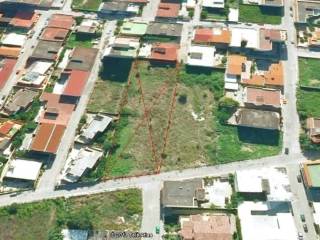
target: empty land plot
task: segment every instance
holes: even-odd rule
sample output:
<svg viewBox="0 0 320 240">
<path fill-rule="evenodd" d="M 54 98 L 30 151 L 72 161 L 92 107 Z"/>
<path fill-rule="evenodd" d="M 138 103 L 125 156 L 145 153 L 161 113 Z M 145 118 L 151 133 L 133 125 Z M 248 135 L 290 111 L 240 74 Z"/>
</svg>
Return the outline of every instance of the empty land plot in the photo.
<svg viewBox="0 0 320 240">
<path fill-rule="evenodd" d="M 298 111 L 301 119 L 303 120 L 307 118 L 308 117 L 319 117 L 320 115 L 320 107 L 319 109 L 320 101 L 320 91 L 310 91 L 299 89 L 297 95 Z"/>
<path fill-rule="evenodd" d="M 18 205 L 16 204 L 6 207 L 0 208 L 0 239 L 17 239 L 30 240 L 59 239 L 52 237 L 58 235 L 62 228 L 104 230 L 130 230 L 135 231 L 139 230 L 141 224 L 142 210 L 142 200 L 141 191 L 137 189 L 131 189 L 129 190 L 119 191 L 82 197 L 63 199 L 49 200 L 38 202 Z M 118 217 L 124 217 L 126 223 L 119 223 Z"/>
<path fill-rule="evenodd" d="M 72 5 L 73 8 L 78 9 L 89 10 L 94 11 L 98 10 L 99 7 L 102 2 L 102 0 L 73 0 Z"/>
<path fill-rule="evenodd" d="M 313 87 L 320 88 L 320 74 L 319 70 L 320 66 L 320 60 L 318 59 L 304 58 L 299 58 L 299 70 L 300 86 Z"/>
<path fill-rule="evenodd" d="M 283 16 L 282 10 L 276 10 L 273 8 L 267 7 L 263 7 L 255 5 L 240 4 L 239 11 L 239 21 L 241 22 L 245 22 L 263 24 L 274 24 L 276 25 L 281 24 L 282 14 Z"/>
<path fill-rule="evenodd" d="M 101 70 L 99 79 L 96 83 L 95 87 L 89 101 L 87 109 L 94 112 L 99 112 L 118 113 L 121 100 L 122 92 L 127 82 L 129 75 L 131 67 L 132 61 L 124 59 L 105 59 L 103 62 L 103 67 Z"/>
</svg>

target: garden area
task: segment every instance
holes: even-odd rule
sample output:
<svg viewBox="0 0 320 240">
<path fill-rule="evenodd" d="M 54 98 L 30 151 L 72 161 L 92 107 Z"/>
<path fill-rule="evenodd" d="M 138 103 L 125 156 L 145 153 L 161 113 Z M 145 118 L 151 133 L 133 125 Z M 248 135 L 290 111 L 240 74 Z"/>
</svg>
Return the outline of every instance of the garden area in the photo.
<svg viewBox="0 0 320 240">
<path fill-rule="evenodd" d="M 280 10 L 273 8 L 267 7 L 263 7 L 256 5 L 254 5 L 240 4 L 239 9 L 239 21 L 242 22 L 248 23 L 267 24 L 272 24 L 277 25 L 281 24 L 281 20 L 283 15 L 281 8 Z"/>
<path fill-rule="evenodd" d="M 319 71 L 320 67 L 320 63 L 319 59 L 305 58 L 299 58 L 299 72 L 300 84 L 298 85 L 305 87 L 309 87 L 320 88 L 320 73 Z"/>
<path fill-rule="evenodd" d="M 74 9 L 78 9 L 90 11 L 96 11 L 98 10 L 100 5 L 103 1 L 101 0 L 73 0 L 72 4 L 72 8 Z"/>
<path fill-rule="evenodd" d="M 115 113 L 120 113 L 120 120 L 114 124 L 114 134 L 107 134 L 103 145 L 109 147 L 110 155 L 100 163 L 94 176 L 98 178 L 103 177 L 107 178 L 128 175 L 135 175 L 151 173 L 160 165 L 162 171 L 181 169 L 248 159 L 253 159 L 278 154 L 281 149 L 281 135 L 277 133 L 264 133 L 240 129 L 236 127 L 226 125 L 224 121 L 228 113 L 218 106 L 224 94 L 224 71 L 183 66 L 179 69 L 167 66 L 153 65 L 145 61 L 138 61 L 137 65 L 131 67 L 131 63 L 126 62 L 125 70 L 119 73 L 113 62 L 107 61 L 100 75 L 101 79 L 97 84 L 87 110 L 109 111 L 116 108 Z M 124 67 L 123 62 L 116 62 L 117 67 Z M 120 108 L 120 102 L 124 103 L 124 107 Z M 130 85 L 127 81 L 126 77 L 130 79 Z M 123 96 L 128 96 L 124 101 Z"/>
<path fill-rule="evenodd" d="M 10 206 L 0 208 L 0 239 L 6 239 L 41 240 L 45 239 L 52 240 L 62 240 L 61 229 L 67 228 L 72 229 L 97 230 L 129 230 L 136 231 L 140 229 L 142 214 L 142 199 L 141 190 L 134 189 L 119 191 L 87 196 L 64 199 L 47 200 L 39 202 L 24 204 L 13 204 Z M 123 217 L 124 221 L 120 221 L 118 217 Z"/>
<path fill-rule="evenodd" d="M 76 47 L 92 48 L 93 45 L 92 40 L 94 39 L 90 38 L 86 38 L 80 37 L 74 33 L 72 33 L 69 37 L 66 43 L 66 47 L 70 49 L 72 49 Z"/>
</svg>

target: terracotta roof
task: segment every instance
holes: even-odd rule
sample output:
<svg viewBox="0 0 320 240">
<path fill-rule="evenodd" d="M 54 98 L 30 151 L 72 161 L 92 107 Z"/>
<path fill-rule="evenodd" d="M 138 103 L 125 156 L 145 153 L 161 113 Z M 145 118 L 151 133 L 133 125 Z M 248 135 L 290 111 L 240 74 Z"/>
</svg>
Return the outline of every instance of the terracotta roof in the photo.
<svg viewBox="0 0 320 240">
<path fill-rule="evenodd" d="M 178 50 L 179 46 L 177 44 L 171 43 L 155 43 L 152 47 L 151 55 L 150 59 L 154 60 L 167 61 L 177 61 Z"/>
<path fill-rule="evenodd" d="M 49 27 L 63 28 L 66 29 L 70 30 L 75 23 L 75 21 L 71 15 L 58 14 L 54 14 L 49 21 L 48 26 Z"/>
<path fill-rule="evenodd" d="M 0 49 L 0 56 L 8 57 L 13 58 L 18 58 L 18 57 L 20 53 L 20 48 L 14 47 L 9 47 L 1 46 Z"/>
<path fill-rule="evenodd" d="M 190 240 L 213 240 L 211 239 L 220 240 L 232 240 L 233 232 L 232 233 L 234 227 L 231 226 L 229 216 L 225 215 L 216 215 L 206 216 L 196 215 L 192 215 L 189 219 L 182 222 L 181 231 L 179 232 L 183 239 Z"/>
<path fill-rule="evenodd" d="M 248 59 L 244 56 L 238 55 L 230 55 L 228 56 L 227 65 L 227 74 L 236 75 L 241 75 L 241 74 L 243 71 L 243 65 L 247 60 Z"/>
<path fill-rule="evenodd" d="M 39 122 L 42 123 L 46 123 L 57 124 L 67 126 L 68 123 L 73 111 L 75 107 L 75 105 L 74 104 L 64 103 L 60 101 L 61 99 L 61 95 L 57 94 L 49 93 L 45 92 L 41 95 L 40 100 L 44 102 L 45 102 L 45 110 L 41 112 Z"/>
<path fill-rule="evenodd" d="M 194 42 L 199 43 L 222 43 L 229 44 L 231 40 L 231 33 L 229 30 L 225 29 L 217 28 L 213 29 L 207 28 L 200 28 L 195 31 Z"/>
<path fill-rule="evenodd" d="M 176 3 L 160 3 L 158 9 L 156 17 L 170 18 L 174 18 L 178 17 L 179 12 L 180 8 L 180 4 Z"/>
<path fill-rule="evenodd" d="M 70 70 L 72 70 L 91 71 L 97 56 L 99 50 L 95 48 L 93 48 L 76 47 L 73 51 L 72 51 L 70 60 L 68 64 L 65 69 Z"/>
<path fill-rule="evenodd" d="M 281 105 L 281 94 L 279 90 L 268 90 L 264 89 L 254 88 L 247 87 L 246 92 L 246 103 L 252 103 L 256 105 L 270 105 L 276 107 L 280 107 Z"/>
<path fill-rule="evenodd" d="M 37 14 L 34 12 L 27 11 L 23 10 L 24 11 L 20 10 L 22 11 L 18 11 L 14 17 L 12 19 L 9 24 L 16 27 L 31 28 L 35 22 L 36 22 L 38 18 L 38 14 Z"/>
<path fill-rule="evenodd" d="M 278 42 L 285 41 L 286 37 L 285 32 L 281 30 L 275 29 L 266 29 L 262 28 L 261 30 L 260 28 L 260 48 L 263 50 L 272 50 L 273 44 L 273 42 Z"/>
<path fill-rule="evenodd" d="M 6 83 L 10 76 L 17 61 L 16 59 L 4 59 L 3 62 L 3 64 L 0 69 L 0 88 L 2 88 Z"/>
<path fill-rule="evenodd" d="M 43 123 L 41 124 L 40 124 L 33 139 L 31 146 L 31 150 L 41 152 L 51 153 L 54 154 L 57 152 L 60 142 L 65 130 L 65 126 L 61 125 L 51 124 L 47 123 Z"/>
<path fill-rule="evenodd" d="M 85 71 L 77 70 L 73 70 L 69 73 L 69 78 L 66 86 L 63 92 L 63 95 L 76 97 L 80 97 L 83 91 L 88 78 L 90 73 Z"/>
<path fill-rule="evenodd" d="M 15 124 L 16 123 L 9 121 L 7 121 L 3 123 L 0 127 L 0 134 L 5 135 L 6 135 L 10 132 L 12 128 Z"/>
<path fill-rule="evenodd" d="M 69 32 L 69 30 L 61 28 L 56 28 L 49 27 L 45 28 L 41 36 L 40 37 L 41 40 L 54 41 L 64 41 L 66 38 Z"/>
</svg>

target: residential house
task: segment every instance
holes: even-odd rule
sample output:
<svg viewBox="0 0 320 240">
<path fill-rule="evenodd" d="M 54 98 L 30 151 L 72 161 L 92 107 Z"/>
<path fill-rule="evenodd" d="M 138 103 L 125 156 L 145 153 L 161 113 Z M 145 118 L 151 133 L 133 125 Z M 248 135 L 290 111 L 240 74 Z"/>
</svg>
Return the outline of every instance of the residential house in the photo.
<svg viewBox="0 0 320 240">
<path fill-rule="evenodd" d="M 178 19 L 180 8 L 180 4 L 178 3 L 168 3 L 160 2 L 159 6 L 158 4 L 158 9 L 156 15 L 156 20 L 165 20 L 174 21 Z"/>
<path fill-rule="evenodd" d="M 0 89 L 3 88 L 11 75 L 12 73 L 13 75 L 13 70 L 17 61 L 16 59 L 5 58 L 0 60 Z"/>
<path fill-rule="evenodd" d="M 132 2 L 126 1 L 116 1 L 112 0 L 114 1 L 109 1 L 101 3 L 99 10 L 101 14 L 112 15 L 123 15 L 127 16 L 134 15 L 138 15 L 140 10 L 140 5 Z"/>
<path fill-rule="evenodd" d="M 302 168 L 302 174 L 305 186 L 309 189 L 314 189 L 319 190 L 320 188 L 320 181 L 319 177 L 320 171 L 320 160 L 315 160 L 317 161 L 310 161 L 303 163 Z"/>
<path fill-rule="evenodd" d="M 52 41 L 48 41 L 40 40 L 34 50 L 32 54 L 29 58 L 28 60 L 28 64 L 32 64 L 35 61 L 41 60 L 55 62 L 58 58 L 59 55 L 62 48 L 62 42 Z"/>
<path fill-rule="evenodd" d="M 308 135 L 313 144 L 320 144 L 320 119 L 318 118 L 308 118 L 306 122 Z"/>
<path fill-rule="evenodd" d="M 50 27 L 48 27 L 44 29 L 40 37 L 39 38 L 40 40 L 51 41 L 60 42 L 64 42 L 68 36 L 69 30 L 64 28 Z"/>
<path fill-rule="evenodd" d="M 6 150 L 9 146 L 13 138 L 23 126 L 23 123 L 18 121 L 11 120 L 5 119 L 0 119 L 0 151 L 2 152 Z"/>
<path fill-rule="evenodd" d="M 172 40 L 173 41 L 180 42 L 183 25 L 179 23 L 174 23 L 156 22 L 149 23 L 145 36 L 146 35 L 146 40 L 152 40 L 154 37 L 156 42 L 159 37 L 162 38 L 168 38 Z"/>
<path fill-rule="evenodd" d="M 216 50 L 214 46 L 203 46 L 191 45 L 188 51 L 188 55 L 186 64 L 191 66 L 195 66 L 208 67 L 212 68 L 217 65 L 216 57 L 215 56 Z"/>
<path fill-rule="evenodd" d="M 127 21 L 123 23 L 123 24 L 120 28 L 120 33 L 121 35 L 134 36 L 141 36 L 145 35 L 145 34 L 147 30 L 148 24 L 144 22 L 131 21 Z"/>
<path fill-rule="evenodd" d="M 200 44 L 213 45 L 220 48 L 227 48 L 229 45 L 231 41 L 231 31 L 226 28 L 221 28 L 218 27 L 214 28 L 199 28 L 195 29 L 193 37 L 193 43 Z"/>
<path fill-rule="evenodd" d="M 111 37 L 109 41 L 109 43 L 105 50 L 104 55 L 104 57 L 110 57 L 131 58 L 136 58 L 138 54 L 138 51 L 140 46 L 140 42 L 139 38 L 131 37 L 125 37 L 127 38 L 121 37 Z"/>
<path fill-rule="evenodd" d="M 203 0 L 202 5 L 202 7 L 211 8 L 215 9 L 215 8 L 219 9 L 223 9 L 225 6 L 225 0 Z"/>
<path fill-rule="evenodd" d="M 1 42 L 2 44 L 2 45 L 10 47 L 19 47 L 19 48 L 23 47 L 23 46 L 26 41 L 27 37 L 25 35 L 21 34 L 14 33 L 10 33 L 6 35 L 5 35 Z"/>
<path fill-rule="evenodd" d="M 58 14 L 53 14 L 50 19 L 47 26 L 49 28 L 63 28 L 68 30 L 72 30 L 76 23 L 75 20 L 72 15 Z"/>
<path fill-rule="evenodd" d="M 247 78 L 248 75 L 250 75 L 251 64 L 249 63 L 252 63 L 247 60 L 247 57 L 239 55 L 229 55 L 227 58 L 227 64 L 225 78 L 225 89 L 228 91 L 238 91 L 240 82 L 243 78 Z"/>
<path fill-rule="evenodd" d="M 281 107 L 281 94 L 280 90 L 268 89 L 254 88 L 250 87 L 246 87 L 243 92 L 243 96 L 244 104 L 245 107 L 259 109 L 263 110 L 280 111 Z"/>
<path fill-rule="evenodd" d="M 65 69 L 67 71 L 75 70 L 86 71 L 90 72 L 93 67 L 94 64 L 99 50 L 95 48 L 90 48 L 76 47 L 72 52 L 70 55 L 70 60 L 68 64 Z"/>
<path fill-rule="evenodd" d="M 32 28 L 38 20 L 39 16 L 38 14 L 33 11 L 23 10 L 18 10 L 15 14 L 13 18 L 12 17 L 9 23 L 9 26 L 15 28 L 28 30 Z"/>
<path fill-rule="evenodd" d="M 169 63 L 176 63 L 178 59 L 178 53 L 179 45 L 178 45 L 174 43 L 154 43 L 152 46 L 151 51 L 151 55 L 150 53 L 149 59 L 155 61 Z"/>
</svg>

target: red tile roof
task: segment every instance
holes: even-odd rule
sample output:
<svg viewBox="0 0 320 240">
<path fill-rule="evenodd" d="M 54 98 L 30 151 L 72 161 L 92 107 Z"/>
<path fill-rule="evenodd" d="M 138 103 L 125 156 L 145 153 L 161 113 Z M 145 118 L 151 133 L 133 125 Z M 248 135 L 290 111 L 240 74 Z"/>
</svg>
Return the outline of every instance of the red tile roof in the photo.
<svg viewBox="0 0 320 240">
<path fill-rule="evenodd" d="M 69 32 L 69 30 L 68 29 L 58 28 L 46 27 L 48 28 L 45 28 L 41 36 L 40 37 L 41 40 L 54 41 L 64 41 L 66 38 Z"/>
<path fill-rule="evenodd" d="M 15 47 L 10 47 L 0 46 L 0 56 L 14 58 L 18 58 L 18 57 L 20 53 L 21 48 Z"/>
<path fill-rule="evenodd" d="M 22 11 L 18 11 L 14 17 L 10 22 L 9 24 L 16 27 L 31 28 L 35 22 L 36 22 L 38 18 L 38 14 L 34 13 L 36 12 L 24 11 L 26 10 Z"/>
<path fill-rule="evenodd" d="M 17 61 L 16 59 L 6 59 L 3 61 L 3 65 L 0 70 L 0 89 L 5 85 L 10 76 Z"/>
<path fill-rule="evenodd" d="M 8 121 L 6 122 L 4 122 L 0 127 L 0 134 L 5 135 L 6 135 L 10 132 L 12 128 L 15 124 L 14 122 Z"/>
<path fill-rule="evenodd" d="M 229 44 L 231 40 L 231 33 L 229 30 L 220 28 L 211 29 L 209 28 L 198 28 L 200 29 L 196 29 L 194 39 L 193 41 L 197 43 L 222 43 Z"/>
<path fill-rule="evenodd" d="M 177 18 L 179 14 L 180 6 L 180 4 L 176 3 L 160 3 L 158 9 L 156 17 L 171 18 Z"/>
<path fill-rule="evenodd" d="M 76 105 L 67 103 L 60 102 L 61 96 L 62 95 L 50 93 L 45 92 L 41 95 L 40 100 L 44 102 L 45 102 L 45 110 L 41 112 L 39 122 L 42 123 L 46 123 L 57 124 L 67 126 L 68 123 L 73 111 Z M 48 116 L 53 114 L 57 115 L 54 117 L 48 117 Z"/>
<path fill-rule="evenodd" d="M 71 15 L 55 14 L 54 14 L 49 21 L 48 26 L 48 27 L 63 28 L 70 30 L 75 23 L 75 21 Z"/>
<path fill-rule="evenodd" d="M 269 90 L 256 88 L 252 88 L 248 87 L 247 90 L 247 95 L 246 102 L 248 103 L 252 103 L 256 105 L 270 105 L 276 107 L 280 107 L 281 105 L 281 94 L 280 90 Z"/>
<path fill-rule="evenodd" d="M 178 45 L 173 43 L 155 43 L 152 48 L 151 55 L 150 59 L 154 60 L 167 61 L 171 61 L 173 62 L 177 61 L 178 51 Z"/>
<path fill-rule="evenodd" d="M 66 86 L 63 92 L 63 95 L 67 96 L 80 97 L 82 93 L 86 83 L 89 76 L 89 72 L 77 70 L 72 70 L 69 74 L 69 78 Z"/>
<path fill-rule="evenodd" d="M 47 123 L 41 123 L 38 128 L 35 136 L 33 139 L 31 146 L 31 150 L 41 152 L 43 152 L 55 154 L 57 151 L 63 135 L 65 130 L 65 126 Z"/>
</svg>

